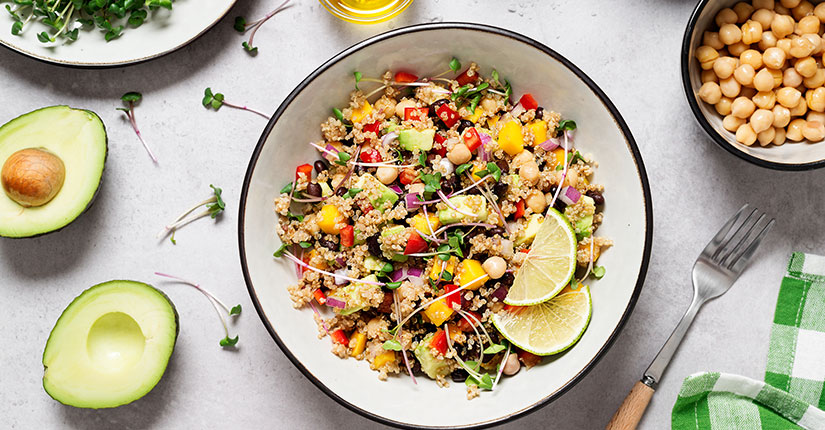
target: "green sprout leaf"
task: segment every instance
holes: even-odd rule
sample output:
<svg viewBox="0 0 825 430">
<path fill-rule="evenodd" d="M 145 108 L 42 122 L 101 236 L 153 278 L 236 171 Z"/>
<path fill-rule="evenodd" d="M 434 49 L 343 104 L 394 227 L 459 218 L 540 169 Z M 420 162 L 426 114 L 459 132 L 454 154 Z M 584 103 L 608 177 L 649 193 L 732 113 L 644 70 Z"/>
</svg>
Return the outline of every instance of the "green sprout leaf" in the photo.
<svg viewBox="0 0 825 430">
<path fill-rule="evenodd" d="M 304 249 L 310 248 L 313 245 L 309 242 L 301 241 L 303 242 L 299 242 L 299 246 Z"/>
<path fill-rule="evenodd" d="M 364 191 L 360 188 L 355 187 L 350 189 L 349 189 L 347 193 L 344 196 L 344 198 L 351 198 L 353 197 L 362 191 Z"/>
<path fill-rule="evenodd" d="M 389 273 L 393 271 L 394 269 L 393 265 L 390 263 L 385 263 L 381 269 L 381 272 L 385 273 Z"/>
<path fill-rule="evenodd" d="M 557 132 L 565 130 L 569 130 L 571 131 L 576 129 L 577 127 L 575 121 L 571 120 L 561 120 L 556 128 Z"/>
<path fill-rule="evenodd" d="M 472 167 L 472 164 L 468 163 L 465 163 L 460 165 L 456 168 L 455 172 L 457 175 L 461 175 L 468 169 Z"/>
<path fill-rule="evenodd" d="M 231 337 L 227 336 L 225 338 L 220 341 L 220 346 L 225 347 L 233 347 L 238 343 L 239 337 L 239 336 L 233 337 L 235 338 L 229 338 Z"/>
<path fill-rule="evenodd" d="M 230 316 L 234 316 L 239 315 L 241 314 L 242 308 L 240 304 L 236 305 L 237 306 L 232 307 L 229 313 Z"/>
<path fill-rule="evenodd" d="M 222 198 L 222 189 L 214 186 L 211 183 L 210 186 L 213 190 L 214 194 L 215 202 L 210 204 L 207 204 L 206 207 L 209 211 L 210 217 L 214 219 L 222 212 L 225 210 L 225 203 Z"/>
<path fill-rule="evenodd" d="M 258 48 L 250 45 L 248 42 L 244 41 L 243 43 L 242 41 L 242 47 L 249 53 L 255 55 L 253 54 L 257 54 L 258 50 Z"/>
<path fill-rule="evenodd" d="M 121 96 L 122 101 L 129 103 L 135 103 L 139 102 L 142 98 L 142 97 L 141 93 L 137 92 L 128 92 Z"/>
<path fill-rule="evenodd" d="M 402 346 L 399 341 L 392 339 L 384 342 L 382 346 L 384 350 L 400 351 L 402 350 Z"/>
<path fill-rule="evenodd" d="M 494 179 L 498 182 L 500 179 L 502 174 L 501 170 L 496 163 L 492 162 L 488 162 L 487 165 L 486 169 L 487 173 L 488 174 L 492 175 Z M 478 176 L 482 176 L 479 172 Z"/>
<path fill-rule="evenodd" d="M 343 166 L 347 164 L 347 163 L 351 158 L 351 156 L 347 153 L 343 151 L 339 151 L 337 155 L 338 155 L 338 160 L 335 160 L 335 163 Z"/>
<path fill-rule="evenodd" d="M 280 190 L 280 193 L 284 193 L 288 194 L 291 192 L 293 185 L 293 184 L 294 183 L 290 182 Z"/>
<path fill-rule="evenodd" d="M 597 279 L 601 279 L 605 275 L 606 271 L 605 267 L 601 266 L 598 266 L 594 267 L 592 272 L 593 276 Z"/>
<path fill-rule="evenodd" d="M 453 57 L 450 62 L 449 65 L 450 69 L 454 72 L 456 72 L 461 68 L 461 64 L 457 58 Z"/>
<path fill-rule="evenodd" d="M 240 16 L 239 16 L 235 18 L 233 28 L 237 31 L 243 34 L 246 30 L 246 21 L 244 17 Z"/>
<path fill-rule="evenodd" d="M 344 117 L 342 112 L 341 110 L 337 108 L 333 108 L 332 110 L 335 117 L 339 120 L 343 122 L 344 121 Z"/>
<path fill-rule="evenodd" d="M 273 254 L 274 257 L 278 258 L 282 257 L 285 251 L 286 251 L 287 245 L 282 243 L 281 245 Z"/>
<path fill-rule="evenodd" d="M 492 344 L 482 352 L 485 354 L 495 354 L 505 349 L 505 346 L 500 344 Z"/>
<path fill-rule="evenodd" d="M 296 214 L 291 213 L 293 212 L 288 212 L 288 219 L 297 221 L 298 223 L 303 222 L 303 221 L 305 217 L 304 215 Z"/>
<path fill-rule="evenodd" d="M 361 72 L 356 71 L 354 72 L 355 82 L 355 87 L 357 91 L 359 89 L 358 85 L 362 78 L 362 76 Z"/>
<path fill-rule="evenodd" d="M 386 283 L 385 285 L 388 289 L 392 290 L 396 289 L 401 286 L 402 282 L 400 281 L 396 282 L 394 282 Z"/>
</svg>

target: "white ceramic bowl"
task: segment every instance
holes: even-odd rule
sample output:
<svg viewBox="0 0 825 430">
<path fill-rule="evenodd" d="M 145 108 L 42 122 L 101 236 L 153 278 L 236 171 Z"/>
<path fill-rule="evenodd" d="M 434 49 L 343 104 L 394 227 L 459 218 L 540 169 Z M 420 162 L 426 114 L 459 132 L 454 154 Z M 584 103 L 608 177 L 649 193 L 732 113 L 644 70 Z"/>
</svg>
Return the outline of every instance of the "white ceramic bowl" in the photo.
<svg viewBox="0 0 825 430">
<path fill-rule="evenodd" d="M 602 91 L 581 71 L 557 53 L 535 41 L 509 31 L 477 24 L 439 23 L 402 28 L 368 39 L 340 53 L 312 73 L 285 99 L 269 123 L 252 156 L 243 186 L 239 220 L 239 242 L 243 271 L 252 299 L 267 329 L 291 361 L 321 390 L 353 411 L 386 424 L 409 428 L 432 427 L 482 427 L 521 416 L 555 399 L 581 379 L 610 346 L 632 310 L 642 286 L 651 247 L 652 228 L 650 192 L 639 152 L 625 122 Z M 329 116 L 331 107 L 346 105 L 353 82 L 352 74 L 356 69 L 366 76 L 379 76 L 387 69 L 405 69 L 423 76 L 443 72 L 452 56 L 458 56 L 465 64 L 475 60 L 487 76 L 493 66 L 512 83 L 515 95 L 530 91 L 542 105 L 577 121 L 576 147 L 594 154 L 600 164 L 594 180 L 606 185 L 605 221 L 597 233 L 614 239 L 615 243 L 598 261 L 606 267 L 606 277 L 592 285 L 593 315 L 588 329 L 575 347 L 531 370 L 503 380 L 494 392 L 483 392 L 480 397 L 467 402 L 464 384 L 453 384 L 447 389 L 440 388 L 423 376 L 415 386 L 406 375 L 381 382 L 364 361 L 342 360 L 331 354 L 329 338 L 319 340 L 311 309 L 294 310 L 285 288 L 296 281 L 293 265 L 271 257 L 281 243 L 275 234 L 276 218 L 272 202 L 282 187 L 293 179 L 294 166 L 315 160 L 318 153 L 306 143 L 320 138 L 319 124 Z"/>
<path fill-rule="evenodd" d="M 683 38 L 681 66 L 683 86 L 690 106 L 698 122 L 713 140 L 725 150 L 745 160 L 757 165 L 779 170 L 807 170 L 825 167 L 825 142 L 815 143 L 804 141 L 796 143 L 788 140 L 783 146 L 770 145 L 762 148 L 758 143 L 748 147 L 736 141 L 735 134 L 725 130 L 722 124 L 723 117 L 716 112 L 715 108 L 699 99 L 698 90 L 701 86 L 701 68 L 694 56 L 696 50 L 701 44 L 704 31 L 715 25 L 714 20 L 718 12 L 724 8 L 732 7 L 740 0 L 700 0 L 697 5 L 689 21 Z"/>
</svg>

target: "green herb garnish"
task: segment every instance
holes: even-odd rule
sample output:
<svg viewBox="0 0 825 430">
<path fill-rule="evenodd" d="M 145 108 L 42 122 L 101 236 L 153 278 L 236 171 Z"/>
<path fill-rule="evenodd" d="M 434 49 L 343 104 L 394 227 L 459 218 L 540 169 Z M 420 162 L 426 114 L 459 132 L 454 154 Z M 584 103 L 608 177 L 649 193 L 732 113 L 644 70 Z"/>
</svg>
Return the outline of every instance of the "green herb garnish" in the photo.
<svg viewBox="0 0 825 430">
<path fill-rule="evenodd" d="M 392 339 L 384 342 L 382 346 L 384 350 L 400 351 L 402 350 L 402 346 L 399 341 Z"/>
<path fill-rule="evenodd" d="M 400 281 L 396 282 L 385 283 L 385 286 L 389 289 L 393 290 L 396 289 L 401 286 L 402 282 Z"/>
<path fill-rule="evenodd" d="M 282 257 L 285 251 L 286 251 L 287 245 L 282 243 L 281 245 L 273 254 L 274 257 L 278 258 Z"/>
<path fill-rule="evenodd" d="M 605 275 L 606 271 L 605 267 L 601 266 L 595 266 L 592 271 L 593 276 L 597 279 L 600 279 Z"/>
<path fill-rule="evenodd" d="M 465 163 L 460 165 L 456 168 L 455 172 L 457 175 L 461 175 L 468 169 L 472 167 L 472 164 L 470 163 Z"/>
<path fill-rule="evenodd" d="M 450 69 L 454 72 L 456 72 L 461 68 L 461 64 L 457 58 L 453 57 L 449 63 L 449 65 Z"/>
<path fill-rule="evenodd" d="M 309 242 L 303 241 L 298 243 L 301 248 L 306 249 L 311 247 L 313 245 Z"/>
<path fill-rule="evenodd" d="M 355 82 L 355 86 L 356 90 L 360 90 L 359 89 L 358 85 L 362 78 L 362 73 L 358 71 L 356 71 L 354 72 Z"/>
<path fill-rule="evenodd" d="M 556 129 L 557 132 L 567 130 L 571 131 L 576 129 L 577 127 L 575 121 L 571 120 L 564 120 L 560 121 Z"/>
<path fill-rule="evenodd" d="M 343 166 L 347 164 L 347 162 L 351 159 L 351 155 L 343 151 L 339 151 L 337 155 L 339 159 L 334 161 L 335 163 Z"/>
</svg>

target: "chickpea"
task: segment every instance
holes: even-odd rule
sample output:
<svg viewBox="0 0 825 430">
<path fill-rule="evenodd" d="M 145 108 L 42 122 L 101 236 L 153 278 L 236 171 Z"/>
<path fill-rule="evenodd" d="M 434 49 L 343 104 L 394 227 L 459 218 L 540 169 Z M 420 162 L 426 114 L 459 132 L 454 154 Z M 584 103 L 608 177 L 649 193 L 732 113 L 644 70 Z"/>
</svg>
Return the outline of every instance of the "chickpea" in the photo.
<svg viewBox="0 0 825 430">
<path fill-rule="evenodd" d="M 405 98 L 397 103 L 395 107 L 395 114 L 399 117 L 403 119 L 404 117 L 406 107 L 417 107 L 416 103 L 414 99 L 407 99 Z"/>
<path fill-rule="evenodd" d="M 807 91 L 805 97 L 806 103 L 809 109 L 813 111 L 820 112 L 825 112 L 825 88 L 820 87 L 815 89 Z"/>
<path fill-rule="evenodd" d="M 762 8 L 756 10 L 751 17 L 751 21 L 759 23 L 762 29 L 766 30 L 771 27 L 772 21 L 776 13 L 770 9 Z"/>
<path fill-rule="evenodd" d="M 749 45 L 744 44 L 741 41 L 729 46 L 728 47 L 728 52 L 733 56 L 737 57 L 741 55 L 741 53 L 749 49 Z"/>
<path fill-rule="evenodd" d="M 805 115 L 808 109 L 807 104 L 807 102 L 805 98 L 801 98 L 798 104 L 794 107 L 789 109 L 790 110 L 790 114 L 792 117 Z"/>
<path fill-rule="evenodd" d="M 720 81 L 719 85 L 722 95 L 733 98 L 740 94 L 741 86 L 733 77 L 729 77 Z"/>
<path fill-rule="evenodd" d="M 738 17 L 735 11 L 729 8 L 724 8 L 718 12 L 715 18 L 715 23 L 716 21 L 717 26 L 722 27 L 723 25 L 736 23 Z"/>
<path fill-rule="evenodd" d="M 798 6 L 801 1 L 802 0 L 780 0 L 780 4 L 784 7 L 790 9 L 794 8 L 794 7 Z"/>
<path fill-rule="evenodd" d="M 727 45 L 732 45 L 741 41 L 742 41 L 742 31 L 739 27 L 732 23 L 728 23 L 721 26 L 719 30 L 719 37 L 721 41 Z"/>
<path fill-rule="evenodd" d="M 773 119 L 773 115 L 772 111 L 764 109 L 757 109 L 750 118 L 749 124 L 750 124 L 752 130 L 757 134 L 768 129 L 772 127 Z"/>
<path fill-rule="evenodd" d="M 467 146 L 463 143 L 458 143 L 447 153 L 447 157 L 450 162 L 457 166 L 463 164 L 467 162 L 471 159 L 472 155 L 470 151 Z"/>
<path fill-rule="evenodd" d="M 779 105 L 775 105 L 772 111 L 774 115 L 774 120 L 772 125 L 775 127 L 780 128 L 787 126 L 790 121 L 790 110 L 783 106 Z"/>
<path fill-rule="evenodd" d="M 806 115 L 806 121 L 811 122 L 809 121 L 814 121 L 819 122 L 825 124 L 825 113 L 824 113 L 812 111 Z"/>
<path fill-rule="evenodd" d="M 743 43 L 747 44 L 751 44 L 760 42 L 761 40 L 763 29 L 762 24 L 758 21 L 750 20 L 743 24 L 741 30 L 742 34 L 741 39 Z M 769 12 L 772 14 L 774 12 Z"/>
<path fill-rule="evenodd" d="M 718 82 L 718 78 L 716 74 L 711 70 L 702 70 L 701 75 L 701 81 L 703 84 L 707 82 Z"/>
<path fill-rule="evenodd" d="M 715 61 L 719 56 L 718 52 L 713 48 L 709 46 L 700 46 L 697 50 L 695 54 L 696 58 L 700 63 L 702 69 L 707 70 L 711 69 Z M 396 114 L 398 111 L 398 105 L 404 103 L 404 99 L 400 102 L 399 102 L 396 108 Z M 400 116 L 403 118 L 403 109 Z"/>
<path fill-rule="evenodd" d="M 731 109 L 731 114 L 736 117 L 743 119 L 749 118 L 753 113 L 755 109 L 755 105 L 751 99 L 744 97 L 738 97 L 732 102 Z"/>
<path fill-rule="evenodd" d="M 709 46 L 717 50 L 723 49 L 725 46 L 723 42 L 719 38 L 718 32 L 711 32 L 707 31 L 703 33 L 703 38 L 702 45 Z"/>
<path fill-rule="evenodd" d="M 736 81 L 743 85 L 747 86 L 752 85 L 753 79 L 755 75 L 755 70 L 751 65 L 747 64 L 741 64 L 734 72 L 734 77 Z M 708 81 L 704 80 L 704 70 L 703 73 L 703 83 Z M 716 78 L 716 74 L 714 73 L 714 78 Z"/>
<path fill-rule="evenodd" d="M 578 181 L 579 177 L 578 170 L 576 169 L 569 169 L 562 185 L 565 186 L 573 186 L 573 187 L 577 186 Z M 555 172 L 560 174 L 563 172 Z"/>
<path fill-rule="evenodd" d="M 785 142 L 786 136 L 786 130 L 783 128 L 776 128 L 775 136 L 772 142 L 773 143 L 778 146 L 782 146 Z"/>
<path fill-rule="evenodd" d="M 723 127 L 727 130 L 731 132 L 735 132 L 741 125 L 745 123 L 744 119 L 737 117 L 733 115 L 728 115 L 723 118 Z"/>
<path fill-rule="evenodd" d="M 798 21 L 804 18 L 804 17 L 813 13 L 813 6 L 810 2 L 803 0 L 795 7 L 791 9 L 793 17 Z"/>
<path fill-rule="evenodd" d="M 809 78 L 804 78 L 803 83 L 805 87 L 813 89 L 821 87 L 825 84 L 825 69 L 818 68 L 813 76 Z"/>
<path fill-rule="evenodd" d="M 713 70 L 720 79 L 726 79 L 730 77 L 733 73 L 737 65 L 736 59 L 729 57 L 720 57 L 714 62 L 713 66 Z"/>
<path fill-rule="evenodd" d="M 778 13 L 773 16 L 770 27 L 772 32 L 775 34 L 778 39 L 781 39 L 788 35 L 792 34 L 794 30 L 794 21 L 791 16 L 779 14 Z"/>
<path fill-rule="evenodd" d="M 787 8 L 778 4 L 774 7 L 774 12 L 775 10 L 776 14 L 780 14 L 789 16 L 791 15 L 791 11 Z"/>
<path fill-rule="evenodd" d="M 723 116 L 731 114 L 732 99 L 728 97 L 721 97 L 719 101 L 715 104 L 715 108 L 718 113 Z"/>
<path fill-rule="evenodd" d="M 798 37 L 791 40 L 791 46 L 789 52 L 791 56 L 798 58 L 803 58 L 811 55 L 814 51 L 816 47 L 808 38 Z"/>
<path fill-rule="evenodd" d="M 746 22 L 754 10 L 754 6 L 746 2 L 742 1 L 734 5 L 733 9 L 737 16 L 737 23 L 741 23 Z"/>
<path fill-rule="evenodd" d="M 821 53 L 823 49 L 823 42 L 821 37 L 818 34 L 815 33 L 811 34 L 804 34 L 800 37 L 809 40 L 814 47 L 814 50 L 812 51 L 812 55 L 816 55 Z"/>
<path fill-rule="evenodd" d="M 536 162 L 532 160 L 522 165 L 519 169 L 519 176 L 529 184 L 534 185 L 538 181 L 539 177 L 539 170 L 538 166 Z"/>
<path fill-rule="evenodd" d="M 764 147 L 770 144 L 773 140 L 775 138 L 776 130 L 773 126 L 762 132 L 757 134 L 757 139 L 760 145 Z"/>
<path fill-rule="evenodd" d="M 543 193 L 538 190 L 532 190 L 528 195 L 525 200 L 527 206 L 535 213 L 543 213 L 547 203 Z"/>
<path fill-rule="evenodd" d="M 781 105 L 787 108 L 791 108 L 797 106 L 801 97 L 801 92 L 795 88 L 789 87 L 783 87 L 776 91 L 776 101 Z"/>
<path fill-rule="evenodd" d="M 794 88 L 802 85 L 804 78 L 793 68 L 788 68 L 784 70 L 783 79 L 783 85 L 787 87 L 792 87 Z"/>
<path fill-rule="evenodd" d="M 825 22 L 825 3 L 819 3 L 814 9 L 814 13 L 813 11 L 815 17 L 819 18 L 820 22 Z"/>
<path fill-rule="evenodd" d="M 791 40 L 786 38 L 782 38 L 784 39 L 779 39 L 776 44 L 776 48 L 777 47 L 783 50 L 786 54 L 786 56 L 790 56 L 791 42 Z"/>
<path fill-rule="evenodd" d="M 802 134 L 804 138 L 811 142 L 817 142 L 822 141 L 825 137 L 825 126 L 823 123 L 816 121 L 806 121 L 806 122 L 802 129 Z"/>
<path fill-rule="evenodd" d="M 530 161 L 535 161 L 534 155 L 531 151 L 527 150 L 523 150 L 516 155 L 512 160 L 512 166 L 517 168 L 526 163 Z"/>
<path fill-rule="evenodd" d="M 764 51 L 771 47 L 775 47 L 778 40 L 776 36 L 772 31 L 768 30 L 763 32 L 761 41 L 759 42 L 758 47 Z M 702 43 L 707 44 L 708 43 Z M 722 48 L 717 48 L 720 49 Z"/>
<path fill-rule="evenodd" d="M 499 279 L 505 273 L 507 264 L 505 260 L 501 257 L 497 256 L 493 256 L 486 259 L 482 265 L 482 267 L 490 278 L 495 279 Z"/>
<path fill-rule="evenodd" d="M 755 76 L 753 80 L 753 84 L 754 88 L 758 91 L 768 91 L 773 89 L 774 85 L 774 79 L 772 75 L 768 69 L 761 69 Z"/>
<path fill-rule="evenodd" d="M 736 131 L 735 135 L 737 141 L 747 146 L 751 146 L 756 141 L 757 135 L 748 123 L 741 125 Z"/>
<path fill-rule="evenodd" d="M 752 99 L 756 106 L 761 109 L 771 109 L 775 106 L 776 100 L 776 96 L 774 91 L 766 91 L 757 93 Z M 722 99 L 717 105 L 722 102 Z M 718 106 L 717 109 L 718 112 Z"/>
<path fill-rule="evenodd" d="M 758 51 L 752 49 L 748 49 L 741 53 L 739 57 L 741 64 L 748 64 L 752 66 L 756 70 L 760 69 L 763 64 L 763 55 Z"/>
<path fill-rule="evenodd" d="M 774 88 L 778 87 L 782 85 L 783 77 L 783 72 L 777 69 L 767 69 L 768 71 L 772 76 L 774 80 Z"/>
<path fill-rule="evenodd" d="M 772 47 L 765 50 L 762 56 L 762 60 L 767 67 L 774 69 L 780 69 L 784 66 L 786 55 L 784 51 L 776 47 Z M 716 69 L 716 64 L 718 61 L 714 63 L 714 72 Z"/>
<path fill-rule="evenodd" d="M 794 65 L 794 69 L 802 76 L 806 78 L 814 77 L 817 69 L 817 62 L 811 57 L 805 57 L 797 60 Z"/>
<path fill-rule="evenodd" d="M 519 362 L 517 354 L 511 353 L 508 357 L 502 370 L 502 373 L 508 376 L 515 375 L 520 370 L 521 366 L 520 362 Z"/>
<path fill-rule="evenodd" d="M 803 140 L 802 128 L 805 126 L 806 122 L 804 119 L 798 118 L 789 123 L 787 127 L 786 134 L 786 139 L 797 142 Z"/>
<path fill-rule="evenodd" d="M 820 22 L 819 18 L 813 15 L 808 15 L 799 20 L 795 31 L 801 34 L 807 34 L 811 33 L 814 34 L 819 31 Z"/>
<path fill-rule="evenodd" d="M 387 166 L 380 166 L 376 171 L 376 178 L 382 183 L 386 185 L 393 183 L 398 176 L 398 171 L 396 168 Z"/>
</svg>

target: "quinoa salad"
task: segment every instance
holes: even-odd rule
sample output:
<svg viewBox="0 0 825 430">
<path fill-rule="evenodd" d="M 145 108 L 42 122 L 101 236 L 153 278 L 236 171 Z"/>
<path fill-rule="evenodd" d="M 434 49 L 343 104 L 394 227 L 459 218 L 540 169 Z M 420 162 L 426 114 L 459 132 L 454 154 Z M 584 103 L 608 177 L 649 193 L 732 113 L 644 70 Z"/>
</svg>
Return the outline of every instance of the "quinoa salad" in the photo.
<svg viewBox="0 0 825 430">
<path fill-rule="evenodd" d="M 574 149 L 576 122 L 540 105 L 529 92 L 515 99 L 509 82 L 494 71 L 483 77 L 476 63 L 464 67 L 454 58 L 440 75 L 422 78 L 407 71 L 391 70 L 379 78 L 368 78 L 355 71 L 355 87 L 347 107 L 333 108 L 332 115 L 320 124 L 320 139 L 311 143 L 319 157 L 295 168 L 294 181 L 284 186 L 274 203 L 279 220 L 276 230 L 283 244 L 273 255 L 294 264 L 298 281 L 287 288 L 295 308 L 312 307 L 320 338 L 330 337 L 333 355 L 365 361 L 382 381 L 394 374 L 412 378 L 426 376 L 445 388 L 450 381 L 466 384 L 468 400 L 494 388 L 505 377 L 539 364 L 542 358 L 511 343 L 491 322 L 496 313 L 516 311 L 518 307 L 503 303 L 533 245 L 534 236 L 551 210 L 575 233 L 570 263 L 574 270 L 565 290 L 576 289 L 585 278 L 602 278 L 606 270 L 594 264 L 612 241 L 594 234 L 603 220 L 604 186 L 590 181 L 598 163 L 590 156 Z"/>
</svg>

